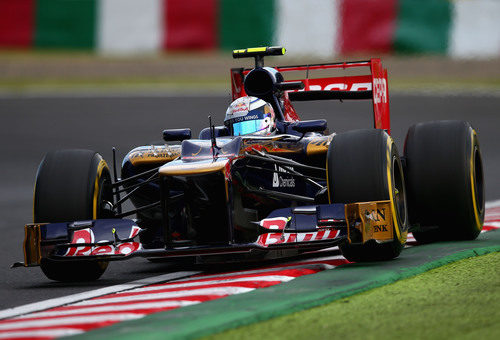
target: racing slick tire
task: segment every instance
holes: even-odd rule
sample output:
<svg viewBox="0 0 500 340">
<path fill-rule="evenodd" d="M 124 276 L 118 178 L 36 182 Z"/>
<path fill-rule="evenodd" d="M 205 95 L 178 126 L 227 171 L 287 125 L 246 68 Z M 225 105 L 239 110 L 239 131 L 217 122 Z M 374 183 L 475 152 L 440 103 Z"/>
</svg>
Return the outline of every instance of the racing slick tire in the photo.
<svg viewBox="0 0 500 340">
<path fill-rule="evenodd" d="M 371 130 L 357 130 L 336 134 L 329 147 L 327 157 L 327 174 L 330 203 L 348 203 L 387 200 L 391 201 L 394 229 L 392 241 L 381 243 L 371 240 L 363 244 L 353 244 L 345 243 L 340 246 L 340 250 L 346 259 L 353 262 L 359 262 L 388 260 L 398 257 L 405 245 L 408 231 L 408 220 L 404 176 L 401 162 L 396 145 L 391 137 L 383 130 L 369 129 Z"/>
<path fill-rule="evenodd" d="M 61 150 L 48 153 L 42 161 L 38 169 L 34 192 L 34 204 L 33 209 L 34 223 L 48 223 L 65 222 L 109 217 L 109 210 L 104 209 L 103 202 L 107 201 L 112 202 L 111 176 L 107 164 L 99 154 L 93 151 L 73 149 L 71 150 Z M 48 278 L 57 281 L 71 282 L 96 280 L 103 274 L 109 262 L 103 261 L 56 261 L 48 259 L 42 259 L 40 265 L 43 272 Z"/>
<path fill-rule="evenodd" d="M 406 175 L 410 224 L 417 227 L 413 234 L 416 240 L 421 243 L 451 240 L 471 240 L 476 238 L 482 230 L 485 211 L 484 182 L 482 161 L 478 138 L 475 131 L 469 123 L 464 121 L 432 121 L 413 125 L 409 128 L 406 138 L 404 152 L 406 160 Z"/>
</svg>

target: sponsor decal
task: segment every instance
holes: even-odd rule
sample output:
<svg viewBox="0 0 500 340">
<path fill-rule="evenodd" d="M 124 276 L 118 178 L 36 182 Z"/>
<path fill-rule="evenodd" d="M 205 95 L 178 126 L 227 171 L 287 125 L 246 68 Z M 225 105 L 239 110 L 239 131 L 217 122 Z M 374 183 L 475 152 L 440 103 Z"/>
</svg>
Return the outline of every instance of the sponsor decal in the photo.
<svg viewBox="0 0 500 340">
<path fill-rule="evenodd" d="M 191 154 L 192 156 L 196 156 L 202 151 L 202 147 L 200 146 L 199 150 L 196 152 Z"/>
<path fill-rule="evenodd" d="M 373 232 L 376 233 L 390 233 L 391 230 L 386 221 L 386 217 L 387 213 L 385 208 L 379 208 L 381 209 L 365 210 L 364 213 L 367 219 L 371 220 L 373 223 Z"/>
<path fill-rule="evenodd" d="M 281 244 L 299 242 L 308 242 L 329 240 L 334 239 L 339 235 L 340 231 L 331 229 L 332 230 L 323 230 L 315 232 L 299 233 L 268 233 L 260 235 L 256 243 L 263 246 L 267 246 L 275 244 Z"/>
<path fill-rule="evenodd" d="M 387 225 L 381 225 L 377 226 L 378 225 L 374 226 L 374 230 L 375 234 L 377 232 L 387 232 L 389 231 Z"/>
<path fill-rule="evenodd" d="M 85 229 L 77 230 L 73 232 L 73 238 L 70 244 L 77 244 L 94 243 L 94 235 L 90 227 Z M 80 247 L 70 247 L 64 256 L 86 256 L 91 255 L 92 250 L 92 246 L 82 246 Z"/>
<path fill-rule="evenodd" d="M 83 244 L 94 243 L 94 245 L 86 245 L 79 247 L 69 247 L 67 251 L 64 255 L 69 257 L 73 256 L 108 255 L 128 255 L 140 249 L 141 247 L 141 243 L 132 241 L 119 243 L 111 245 L 107 244 L 103 245 L 99 245 L 99 243 L 108 243 L 110 240 L 101 240 L 95 243 L 95 237 L 91 228 L 78 230 L 73 232 L 73 236 L 71 244 Z M 132 239 L 140 233 L 141 229 L 137 226 L 132 226 L 128 239 Z M 115 233 L 115 229 L 113 229 L 113 234 Z"/>
<path fill-rule="evenodd" d="M 226 120 L 246 115 L 250 109 L 250 101 L 248 97 L 240 97 L 229 106 L 226 112 Z"/>
<path fill-rule="evenodd" d="M 382 209 L 366 210 L 365 209 L 365 214 L 369 220 L 370 219 L 376 222 L 385 221 L 386 213 L 385 208 L 380 208 Z"/>
<path fill-rule="evenodd" d="M 350 84 L 346 83 L 336 83 L 328 84 L 324 86 L 320 85 L 310 85 L 309 90 L 312 91 L 367 91 L 372 90 L 372 84 L 369 82 L 364 82 L 362 83 L 354 83 Z M 301 91 L 305 91 L 303 90 L 298 90 Z"/>
<path fill-rule="evenodd" d="M 376 104 L 383 103 L 387 103 L 387 82 L 385 78 L 374 78 L 373 82 L 374 90 L 374 103 Z"/>
<path fill-rule="evenodd" d="M 259 119 L 259 116 L 257 115 L 248 115 L 244 117 L 245 122 L 247 120 L 252 120 Z"/>
<path fill-rule="evenodd" d="M 273 175 L 272 187 L 281 188 L 294 188 L 295 186 L 295 178 L 291 177 L 286 177 L 281 174 L 288 173 L 290 171 L 276 165 L 275 166 L 275 171 Z M 293 167 L 290 167 L 291 170 L 294 170 Z"/>
<path fill-rule="evenodd" d="M 288 222 L 291 218 L 289 216 L 288 218 L 284 217 L 275 217 L 277 218 L 272 218 L 264 219 L 260 221 L 260 226 L 266 229 L 273 230 L 284 230 Z"/>
<path fill-rule="evenodd" d="M 345 212 L 346 218 L 349 224 L 350 228 L 357 228 L 362 234 L 362 243 L 372 239 L 385 242 L 393 240 L 394 234 L 393 216 L 391 209 L 391 203 L 388 199 L 387 201 L 378 201 L 370 202 L 352 203 L 346 204 Z M 358 219 L 362 220 L 358 223 Z"/>
<path fill-rule="evenodd" d="M 237 103 L 233 106 L 232 110 L 233 111 L 229 113 L 231 114 L 235 114 L 240 112 L 244 112 L 248 111 L 248 106 L 247 104 L 242 102 L 243 103 Z"/>
<path fill-rule="evenodd" d="M 132 164 L 139 162 L 143 162 L 163 160 L 172 160 L 180 156 L 181 151 L 180 146 L 152 146 L 142 149 L 135 151 L 131 152 L 128 157 Z"/>
</svg>

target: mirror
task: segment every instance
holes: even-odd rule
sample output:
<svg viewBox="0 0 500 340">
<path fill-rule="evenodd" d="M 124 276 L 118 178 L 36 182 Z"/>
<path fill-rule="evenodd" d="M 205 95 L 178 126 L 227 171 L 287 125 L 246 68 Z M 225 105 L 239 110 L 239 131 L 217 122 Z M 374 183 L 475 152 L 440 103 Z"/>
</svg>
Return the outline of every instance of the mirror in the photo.
<svg viewBox="0 0 500 340">
<path fill-rule="evenodd" d="M 320 120 L 313 120 L 299 121 L 292 124 L 291 127 L 293 130 L 303 134 L 307 132 L 322 132 L 326 130 L 327 128 L 327 121 L 323 119 L 318 119 Z"/>
<path fill-rule="evenodd" d="M 185 128 L 183 129 L 167 129 L 163 131 L 163 139 L 168 142 L 169 141 L 182 141 L 187 139 L 191 139 L 191 129 L 189 128 Z"/>
</svg>

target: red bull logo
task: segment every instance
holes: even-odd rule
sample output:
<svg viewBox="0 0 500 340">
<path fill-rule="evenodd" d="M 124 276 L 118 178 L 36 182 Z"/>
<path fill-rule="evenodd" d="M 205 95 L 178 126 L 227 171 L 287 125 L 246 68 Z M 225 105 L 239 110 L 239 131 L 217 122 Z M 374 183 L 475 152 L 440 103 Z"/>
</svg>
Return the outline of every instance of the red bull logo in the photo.
<svg viewBox="0 0 500 340">
<path fill-rule="evenodd" d="M 243 112 L 247 112 L 248 110 L 248 105 L 246 103 L 242 102 L 238 103 L 235 103 L 235 104 L 232 109 L 232 114 Z"/>
</svg>

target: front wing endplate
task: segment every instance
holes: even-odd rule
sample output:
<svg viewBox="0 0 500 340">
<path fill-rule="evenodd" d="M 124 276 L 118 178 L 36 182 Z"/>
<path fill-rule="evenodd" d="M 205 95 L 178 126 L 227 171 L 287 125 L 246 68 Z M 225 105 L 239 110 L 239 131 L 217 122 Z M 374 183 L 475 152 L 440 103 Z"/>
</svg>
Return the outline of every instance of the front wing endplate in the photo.
<svg viewBox="0 0 500 340">
<path fill-rule="evenodd" d="M 25 227 L 25 236 L 23 244 L 24 256 L 24 266 L 35 266 L 40 264 L 41 258 L 41 246 L 40 248 L 41 240 L 41 233 L 40 228 L 42 224 L 26 224 Z"/>
<path fill-rule="evenodd" d="M 349 243 L 360 243 L 352 239 L 353 232 L 352 228 L 357 229 L 361 234 L 361 242 L 364 243 L 370 240 L 375 240 L 380 243 L 383 243 L 392 241 L 394 237 L 393 219 L 391 207 L 391 201 L 387 200 L 388 201 L 382 201 L 364 202 L 345 204 L 345 213 L 348 230 L 348 239 Z"/>
</svg>

